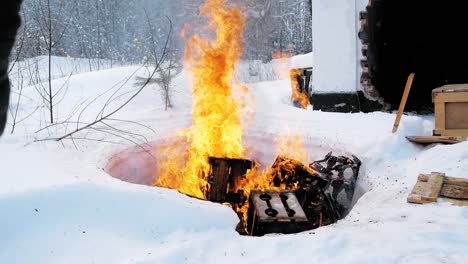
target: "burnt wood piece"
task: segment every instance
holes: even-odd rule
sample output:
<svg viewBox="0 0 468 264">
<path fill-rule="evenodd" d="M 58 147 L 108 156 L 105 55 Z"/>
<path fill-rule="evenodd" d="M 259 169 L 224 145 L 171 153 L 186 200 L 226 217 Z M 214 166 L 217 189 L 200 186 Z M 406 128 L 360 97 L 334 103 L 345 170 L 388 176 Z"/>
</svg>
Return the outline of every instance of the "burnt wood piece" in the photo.
<svg viewBox="0 0 468 264">
<path fill-rule="evenodd" d="M 248 160 L 235 159 L 217 158 L 212 157 L 208 160 L 211 166 L 211 171 L 208 177 L 208 185 L 206 196 L 209 201 L 218 202 L 222 203 L 227 202 L 241 203 L 243 199 L 244 195 L 242 190 L 236 193 L 231 192 L 237 177 L 245 177 L 247 170 L 251 169 L 253 165 L 253 162 Z"/>
<path fill-rule="evenodd" d="M 207 196 L 208 200 L 216 202 L 220 202 L 225 201 L 226 196 L 227 192 L 227 188 L 229 177 L 229 165 L 226 160 L 216 159 L 211 159 L 210 163 L 212 167 L 212 174 L 209 180 L 210 187 L 209 192 Z"/>
<path fill-rule="evenodd" d="M 255 190 L 251 192 L 249 200 L 249 220 L 248 225 L 249 234 L 255 236 L 261 236 L 270 233 L 280 233 L 287 234 L 300 232 L 308 229 L 308 219 L 294 193 L 290 191 L 284 191 L 280 192 L 274 191 L 264 191 Z"/>
</svg>

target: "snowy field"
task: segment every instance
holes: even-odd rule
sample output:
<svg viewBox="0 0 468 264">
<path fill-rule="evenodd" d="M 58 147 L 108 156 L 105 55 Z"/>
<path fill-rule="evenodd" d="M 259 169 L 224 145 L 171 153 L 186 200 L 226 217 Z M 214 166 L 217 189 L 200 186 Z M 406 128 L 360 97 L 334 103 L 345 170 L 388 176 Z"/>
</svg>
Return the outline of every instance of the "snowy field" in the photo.
<svg viewBox="0 0 468 264">
<path fill-rule="evenodd" d="M 319 159 L 329 150 L 354 154 L 364 161 L 358 184 L 360 198 L 349 216 L 333 225 L 294 235 L 270 235 L 263 237 L 241 237 L 234 229 L 238 221 L 236 214 L 229 207 L 190 198 L 173 191 L 128 183 L 111 177 L 104 170 L 111 156 L 137 143 L 159 141 L 175 135 L 179 130 L 191 126 L 191 97 L 185 72 L 175 79 L 173 108 L 166 112 L 157 87 L 148 87 L 108 122 L 111 126 L 137 134 L 129 140 L 97 130 L 87 130 L 74 140 L 46 141 L 71 131 L 83 123 L 88 123 L 118 107 L 137 88 L 135 76 L 148 76 L 147 69 L 132 66 L 77 74 L 69 78 L 66 74 L 53 81 L 54 87 L 68 86 L 57 106 L 57 121 L 63 124 L 47 128 L 47 109 L 40 107 L 41 99 L 34 86 L 25 87 L 18 109 L 18 120 L 22 120 L 11 135 L 11 122 L 0 142 L 0 153 L 2 182 L 0 188 L 0 263 L 48 263 L 123 263 L 322 263 L 468 263 L 468 208 L 457 207 L 445 202 L 423 206 L 407 204 L 406 199 L 419 174 L 437 171 L 456 177 L 468 177 L 468 142 L 450 146 L 435 145 L 420 147 L 405 140 L 406 135 L 431 135 L 433 116 L 404 116 L 398 134 L 390 134 L 395 115 L 386 113 L 354 114 L 329 113 L 293 108 L 290 102 L 290 88 L 288 80 L 247 84 L 250 91 L 252 119 L 245 133 L 247 148 L 253 148 L 253 157 L 272 163 L 274 147 L 265 142 L 274 138 L 297 135 L 304 137 L 311 159 Z M 16 92 L 11 101 L 16 102 Z"/>
</svg>

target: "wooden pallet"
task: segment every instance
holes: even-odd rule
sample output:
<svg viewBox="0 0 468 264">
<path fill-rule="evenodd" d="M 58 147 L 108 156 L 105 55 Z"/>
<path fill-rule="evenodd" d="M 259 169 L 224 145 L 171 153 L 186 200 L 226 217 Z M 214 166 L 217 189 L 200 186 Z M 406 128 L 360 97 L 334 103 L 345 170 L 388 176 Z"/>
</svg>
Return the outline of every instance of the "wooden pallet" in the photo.
<svg viewBox="0 0 468 264">
<path fill-rule="evenodd" d="M 410 203 L 415 203 L 420 204 L 431 203 L 436 202 L 443 184 L 444 180 L 444 175 L 440 173 L 433 173 L 430 175 L 420 175 L 417 182 L 407 200 Z"/>
<path fill-rule="evenodd" d="M 448 201 L 456 199 L 458 204 L 467 204 L 468 200 L 468 179 L 449 177 L 442 173 L 434 172 L 429 175 L 420 174 L 417 182 L 407 199 L 407 203 L 412 203 L 423 204 L 437 202 L 438 197 L 443 197 L 448 198 Z"/>
</svg>

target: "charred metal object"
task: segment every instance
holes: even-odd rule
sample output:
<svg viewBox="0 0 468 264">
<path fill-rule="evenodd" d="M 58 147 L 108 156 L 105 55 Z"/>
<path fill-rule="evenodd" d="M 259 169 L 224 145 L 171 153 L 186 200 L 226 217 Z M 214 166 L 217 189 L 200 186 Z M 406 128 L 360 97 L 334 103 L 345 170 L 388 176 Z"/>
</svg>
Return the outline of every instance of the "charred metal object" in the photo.
<svg viewBox="0 0 468 264">
<path fill-rule="evenodd" d="M 250 235 L 257 236 L 261 236 L 270 233 L 285 233 L 283 234 L 295 233 L 309 229 L 309 222 L 299 202 L 293 192 L 289 191 L 275 192 L 277 191 L 268 191 L 264 192 L 256 190 L 251 192 L 249 201 L 250 205 L 249 207 L 247 228 Z"/>
<path fill-rule="evenodd" d="M 330 151 L 322 160 L 313 162 L 307 166 L 296 160 L 287 158 L 279 155 L 272 166 L 270 187 L 278 191 L 269 190 L 265 191 L 257 190 L 252 190 L 248 198 L 243 190 L 238 188 L 237 183 L 245 179 L 247 172 L 255 166 L 255 162 L 237 159 L 210 158 L 211 171 L 207 178 L 208 185 L 205 193 L 208 200 L 215 202 L 231 204 L 233 208 L 242 208 L 248 200 L 247 220 L 239 213 L 241 221 L 238 230 L 243 234 L 259 236 L 269 233 L 294 233 L 312 229 L 331 224 L 343 218 L 349 209 L 352 201 L 359 171 L 362 163 L 357 157 L 348 158 L 343 156 L 333 156 Z"/>
<path fill-rule="evenodd" d="M 356 156 L 352 155 L 352 158 L 341 156 L 333 156 L 332 151 L 326 155 L 324 159 L 310 163 L 309 167 L 315 171 L 324 179 L 328 182 L 328 186 L 325 188 L 331 195 L 334 200 L 337 200 L 339 195 L 344 189 L 345 197 L 345 206 L 347 207 L 351 204 L 354 194 L 356 183 L 362 163 Z"/>
</svg>

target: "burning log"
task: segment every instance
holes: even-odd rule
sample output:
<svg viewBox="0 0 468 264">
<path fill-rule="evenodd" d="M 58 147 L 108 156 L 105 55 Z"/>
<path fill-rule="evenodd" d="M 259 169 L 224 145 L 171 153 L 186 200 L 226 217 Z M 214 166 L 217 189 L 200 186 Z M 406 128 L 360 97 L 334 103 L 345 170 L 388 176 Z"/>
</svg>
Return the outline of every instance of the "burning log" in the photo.
<svg viewBox="0 0 468 264">
<path fill-rule="evenodd" d="M 237 190 L 235 185 L 239 178 L 244 178 L 248 170 L 252 169 L 253 165 L 253 161 L 238 159 L 214 158 L 212 156 L 209 160 L 209 164 L 211 165 L 211 169 L 207 179 L 208 185 L 206 189 L 207 190 L 205 195 L 209 201 L 224 203 L 242 204 L 245 200 L 243 190 Z"/>
</svg>

